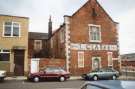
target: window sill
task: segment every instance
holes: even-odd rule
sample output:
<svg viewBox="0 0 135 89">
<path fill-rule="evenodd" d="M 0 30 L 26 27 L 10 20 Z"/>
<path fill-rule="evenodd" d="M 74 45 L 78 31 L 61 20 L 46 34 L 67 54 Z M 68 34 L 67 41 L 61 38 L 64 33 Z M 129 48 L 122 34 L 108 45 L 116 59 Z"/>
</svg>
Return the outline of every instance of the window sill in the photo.
<svg viewBox="0 0 135 89">
<path fill-rule="evenodd" d="M 101 43 L 103 41 L 99 40 L 90 40 L 89 42 Z"/>
</svg>

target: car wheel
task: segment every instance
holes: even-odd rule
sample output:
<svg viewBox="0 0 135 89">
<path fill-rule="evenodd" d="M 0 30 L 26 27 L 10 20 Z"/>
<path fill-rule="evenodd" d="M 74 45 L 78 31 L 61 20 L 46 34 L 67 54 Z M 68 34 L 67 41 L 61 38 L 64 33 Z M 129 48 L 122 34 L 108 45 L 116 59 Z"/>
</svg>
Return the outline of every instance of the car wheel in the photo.
<svg viewBox="0 0 135 89">
<path fill-rule="evenodd" d="M 59 78 L 60 82 L 61 82 L 65 81 L 65 77 L 62 76 Z"/>
<path fill-rule="evenodd" d="M 35 82 L 39 82 L 39 77 L 34 77 L 33 81 Z"/>
<path fill-rule="evenodd" d="M 95 81 L 98 80 L 98 76 L 93 76 L 93 80 Z"/>
<path fill-rule="evenodd" d="M 112 77 L 113 80 L 116 80 L 117 77 L 114 75 Z"/>
</svg>

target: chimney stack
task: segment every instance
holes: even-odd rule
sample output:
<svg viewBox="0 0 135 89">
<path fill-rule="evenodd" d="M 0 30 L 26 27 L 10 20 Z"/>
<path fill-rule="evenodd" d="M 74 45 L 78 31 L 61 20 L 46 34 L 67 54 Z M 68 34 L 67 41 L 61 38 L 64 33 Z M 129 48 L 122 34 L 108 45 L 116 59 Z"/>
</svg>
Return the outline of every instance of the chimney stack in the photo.
<svg viewBox="0 0 135 89">
<path fill-rule="evenodd" d="M 49 39 L 52 35 L 52 23 L 51 16 L 50 14 L 48 25 L 48 33 Z"/>
</svg>

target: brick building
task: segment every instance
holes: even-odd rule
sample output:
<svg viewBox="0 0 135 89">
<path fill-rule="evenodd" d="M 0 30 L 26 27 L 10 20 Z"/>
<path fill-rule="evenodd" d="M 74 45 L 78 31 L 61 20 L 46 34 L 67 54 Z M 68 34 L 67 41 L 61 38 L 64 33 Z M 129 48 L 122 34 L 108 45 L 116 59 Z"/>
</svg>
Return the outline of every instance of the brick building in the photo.
<svg viewBox="0 0 135 89">
<path fill-rule="evenodd" d="M 28 52 L 29 58 L 44 58 L 48 57 L 48 50 L 47 47 L 48 49 L 47 45 L 48 37 L 48 33 L 43 33 L 33 32 L 29 32 L 28 42 L 28 46 L 29 50 Z"/>
<path fill-rule="evenodd" d="M 15 16 L 5 15 L 0 15 L 0 69 L 5 70 L 6 70 L 8 74 L 15 75 L 22 75 L 27 74 L 28 70 L 29 72 L 28 63 L 28 57 L 27 59 L 28 53 L 28 31 L 29 19 L 26 17 Z"/>
<path fill-rule="evenodd" d="M 130 53 L 132 54 L 125 54 L 121 55 L 121 66 L 124 67 L 134 67 L 135 69 L 135 53 Z"/>
<path fill-rule="evenodd" d="M 64 15 L 64 22 L 52 35 L 49 39 L 50 47 L 49 53 L 50 52 L 52 57 L 60 58 L 64 58 L 66 61 L 66 68 L 68 72 L 69 70 L 72 74 L 77 75 L 88 72 L 96 68 L 107 67 L 116 68 L 114 69 L 119 69 L 119 54 L 118 35 L 118 23 L 112 20 L 112 19 L 108 14 L 96 0 L 88 0 L 86 3 L 71 16 Z"/>
<path fill-rule="evenodd" d="M 66 70 L 70 72 L 74 75 L 78 75 L 89 72 L 90 71 L 96 68 L 110 67 L 119 70 L 119 55 L 118 34 L 118 23 L 112 20 L 112 19 L 108 14 L 96 0 L 88 0 L 83 6 L 76 11 L 73 15 L 69 16 L 65 15 L 64 18 L 64 22 L 58 29 L 53 32 L 52 29 L 52 24 L 51 17 L 50 17 L 48 25 L 48 36 L 47 33 L 29 33 L 29 58 L 34 57 L 34 58 L 38 57 L 44 63 L 38 63 L 46 66 L 46 60 L 44 62 L 42 57 L 48 57 L 44 59 L 48 59 L 47 58 L 53 59 L 49 62 L 52 63 L 52 60 L 58 59 L 65 60 L 65 66 L 63 66 Z M 34 46 L 36 46 L 36 50 L 35 51 Z M 35 45 L 38 44 L 38 47 Z"/>
</svg>

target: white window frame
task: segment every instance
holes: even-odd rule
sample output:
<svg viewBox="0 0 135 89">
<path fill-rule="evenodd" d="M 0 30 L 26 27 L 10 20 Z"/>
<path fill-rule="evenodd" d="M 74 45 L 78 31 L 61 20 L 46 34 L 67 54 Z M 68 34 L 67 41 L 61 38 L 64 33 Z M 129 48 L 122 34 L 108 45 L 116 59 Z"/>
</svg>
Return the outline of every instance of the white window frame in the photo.
<svg viewBox="0 0 135 89">
<path fill-rule="evenodd" d="M 94 64 L 93 66 L 94 62 L 94 61 L 96 58 L 99 59 L 99 67 L 101 68 L 102 67 L 101 64 L 101 57 L 92 57 L 92 70 L 95 69 Z"/>
<path fill-rule="evenodd" d="M 113 67 L 113 52 L 107 52 L 108 57 L 108 67 L 111 67 L 109 66 Z M 112 64 L 109 63 L 110 61 L 110 56 L 111 58 Z"/>
<path fill-rule="evenodd" d="M 11 22 L 11 32 L 11 36 L 6 36 L 4 35 L 5 31 L 5 24 L 6 22 L 10 22 L 11 21 L 5 21 L 3 24 L 3 37 L 21 37 L 21 30 L 20 23 L 18 22 Z M 13 36 L 13 24 L 16 23 L 19 25 L 19 36 Z"/>
<path fill-rule="evenodd" d="M 89 31 L 89 42 L 99 42 L 99 44 L 102 40 L 101 39 L 101 25 L 89 24 L 88 23 Z M 98 27 L 100 32 L 99 33 L 99 40 L 93 40 L 91 36 L 91 27 Z"/>
<path fill-rule="evenodd" d="M 42 40 L 34 40 L 34 50 L 39 50 L 43 49 L 42 48 Z M 40 46 L 39 49 L 38 49 L 37 46 L 36 42 L 40 42 Z"/>
<path fill-rule="evenodd" d="M 78 68 L 84 68 L 84 51 L 78 51 Z M 80 55 L 83 55 L 83 58 L 81 60 Z M 81 64 L 80 65 L 80 63 L 81 63 Z"/>
<path fill-rule="evenodd" d="M 11 51 L 8 49 L 0 49 L 0 54 L 9 54 L 9 56 L 10 56 Z M 9 52 L 4 52 L 4 50 L 9 50 Z M 9 57 L 9 61 L 10 61 L 10 57 Z"/>
</svg>

